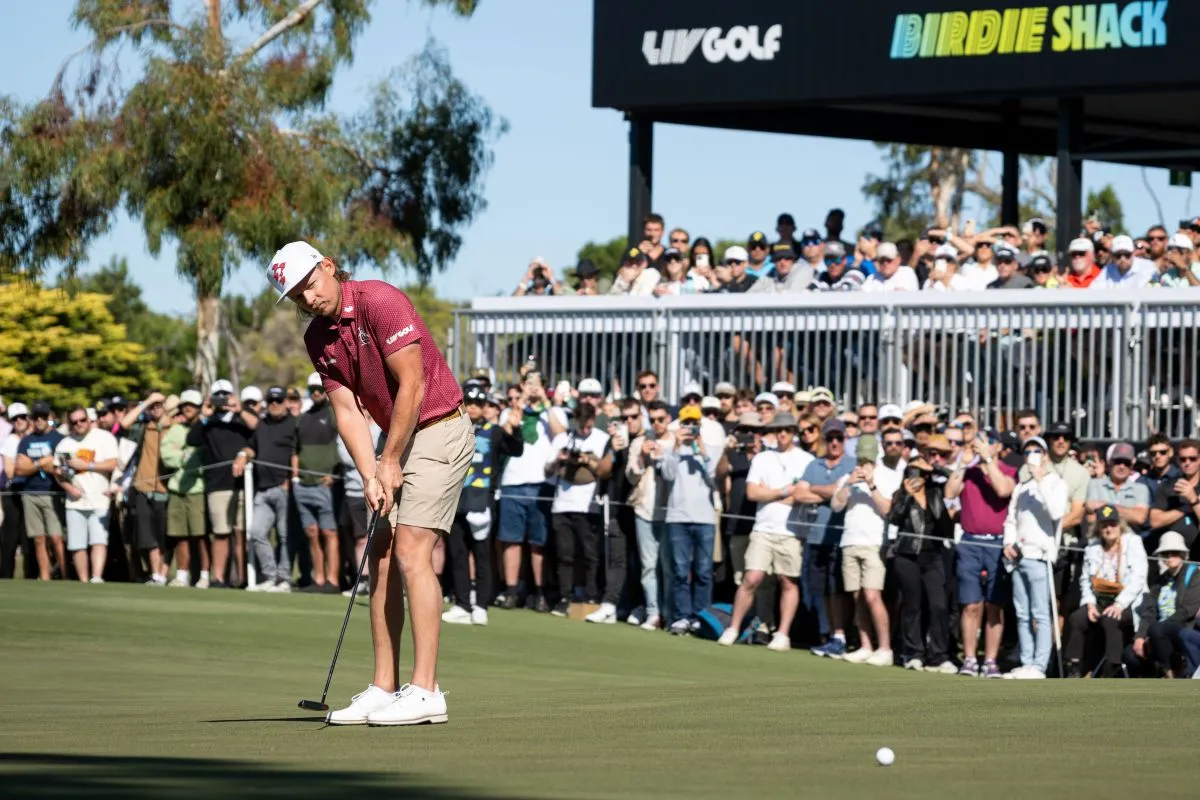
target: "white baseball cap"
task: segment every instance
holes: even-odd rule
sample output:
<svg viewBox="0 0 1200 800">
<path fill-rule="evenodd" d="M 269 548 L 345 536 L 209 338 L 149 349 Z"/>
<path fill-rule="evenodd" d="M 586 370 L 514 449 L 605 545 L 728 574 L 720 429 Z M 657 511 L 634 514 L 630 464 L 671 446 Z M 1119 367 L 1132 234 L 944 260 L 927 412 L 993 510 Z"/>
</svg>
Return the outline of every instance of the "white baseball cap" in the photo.
<svg viewBox="0 0 1200 800">
<path fill-rule="evenodd" d="M 778 410 L 779 404 L 779 399 L 775 394 L 768 392 L 763 392 L 754 397 L 754 402 L 755 406 L 764 403 L 768 403 Z"/>
<path fill-rule="evenodd" d="M 784 393 L 794 395 L 796 392 L 796 387 L 792 383 L 785 381 L 776 381 L 771 388 L 771 392 L 777 394 Z"/>
<path fill-rule="evenodd" d="M 714 396 L 704 396 L 701 401 L 701 410 L 720 410 L 721 406 L 718 398 Z"/>
<path fill-rule="evenodd" d="M 240 397 L 242 402 L 250 401 L 253 402 L 263 402 L 263 393 L 257 386 L 248 386 L 242 389 Z"/>
<path fill-rule="evenodd" d="M 231 382 L 225 379 L 219 379 L 212 384 L 210 390 L 210 394 L 217 394 L 219 393 L 234 394 L 234 388 Z"/>
<path fill-rule="evenodd" d="M 1068 250 L 1069 253 L 1094 253 L 1094 246 L 1092 241 L 1087 238 L 1077 238 L 1070 243 Z"/>
<path fill-rule="evenodd" d="M 738 261 L 748 261 L 748 253 L 746 249 L 738 244 L 727 248 L 724 253 L 722 264 L 731 260 Z"/>
<path fill-rule="evenodd" d="M 601 383 L 596 378 L 584 378 L 578 385 L 578 392 L 581 394 L 602 395 L 603 391 Z"/>
<path fill-rule="evenodd" d="M 876 249 L 876 258 L 882 260 L 891 260 L 899 257 L 899 252 L 897 247 L 894 243 L 888 242 L 882 242 Z"/>
<path fill-rule="evenodd" d="M 179 397 L 179 404 L 181 408 L 184 405 L 191 405 L 199 407 L 203 404 L 203 399 L 199 391 L 194 389 L 189 389 L 182 392 Z"/>
<path fill-rule="evenodd" d="M 1190 251 L 1194 250 L 1194 246 L 1189 236 L 1184 233 L 1176 233 L 1171 238 L 1169 242 L 1169 247 Z"/>
<path fill-rule="evenodd" d="M 8 408 L 7 416 L 10 421 L 19 416 L 29 416 L 29 411 L 26 405 L 19 402 L 11 404 Z"/>
<path fill-rule="evenodd" d="M 323 389 L 324 385 L 323 380 L 318 372 L 313 372 L 307 377 L 306 388 L 318 388 Z"/>
<path fill-rule="evenodd" d="M 1120 235 L 1113 238 L 1110 248 L 1112 253 L 1128 253 L 1132 254 L 1135 250 L 1134 240 L 1129 236 L 1125 235 Z M 1189 239 L 1189 249 L 1191 249 L 1191 244 Z"/>
<path fill-rule="evenodd" d="M 324 256 L 309 243 L 302 241 L 295 241 L 286 245 L 275 253 L 267 270 L 267 277 L 272 286 L 281 294 L 276 303 L 283 301 L 289 293 L 306 278 L 318 264 L 324 260 Z"/>
<path fill-rule="evenodd" d="M 878 416 L 880 420 L 893 419 L 902 420 L 904 415 L 900 407 L 895 404 L 885 404 L 879 408 Z"/>
</svg>

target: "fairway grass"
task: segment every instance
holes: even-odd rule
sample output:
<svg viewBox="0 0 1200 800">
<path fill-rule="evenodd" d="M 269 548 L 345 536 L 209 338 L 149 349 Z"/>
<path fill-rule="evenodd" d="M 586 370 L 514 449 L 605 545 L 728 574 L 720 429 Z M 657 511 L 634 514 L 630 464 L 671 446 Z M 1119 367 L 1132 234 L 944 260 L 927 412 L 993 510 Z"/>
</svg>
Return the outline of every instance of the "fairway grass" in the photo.
<svg viewBox="0 0 1200 800">
<path fill-rule="evenodd" d="M 346 601 L 336 597 L 0 581 L 0 793 L 7 797 L 338 798 L 364 793 L 381 796 L 445 798 L 811 797 L 825 798 L 1193 798 L 1200 733 L 1200 681 L 984 681 L 838 663 L 797 651 L 785 654 L 649 633 L 624 625 L 598 626 L 520 611 L 493 611 L 490 627 L 443 626 L 440 684 L 449 694 L 450 724 L 409 728 L 325 728 L 313 714 L 295 708 L 299 698 L 318 699 Z M 371 660 L 367 615 L 361 605 L 351 622 L 329 701 L 335 707 L 366 686 Z M 876 767 L 873 753 L 883 745 L 896 750 L 894 767 Z M 406 630 L 402 670 L 410 665 Z"/>
</svg>

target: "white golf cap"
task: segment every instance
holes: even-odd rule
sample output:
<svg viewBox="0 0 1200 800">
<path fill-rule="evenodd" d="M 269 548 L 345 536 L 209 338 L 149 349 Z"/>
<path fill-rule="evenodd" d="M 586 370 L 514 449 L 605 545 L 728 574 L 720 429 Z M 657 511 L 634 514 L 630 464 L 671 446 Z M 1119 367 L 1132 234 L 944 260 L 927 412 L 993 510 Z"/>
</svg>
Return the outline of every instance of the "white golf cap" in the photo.
<svg viewBox="0 0 1200 800">
<path fill-rule="evenodd" d="M 210 394 L 217 394 L 219 393 L 234 394 L 234 388 L 231 382 L 225 379 L 219 379 L 212 384 L 210 388 Z"/>
<path fill-rule="evenodd" d="M 771 392 L 777 394 L 784 393 L 794 395 L 796 392 L 796 387 L 792 383 L 785 381 L 776 381 L 771 388 Z"/>
<path fill-rule="evenodd" d="M 899 257 L 898 247 L 893 243 L 889 242 L 882 242 L 876 249 L 876 258 L 882 260 L 891 260 Z"/>
<path fill-rule="evenodd" d="M 958 250 L 953 244 L 946 243 L 937 247 L 934 252 L 934 257 L 944 259 L 957 259 L 958 255 Z"/>
<path fill-rule="evenodd" d="M 17 402 L 10 405 L 8 408 L 7 416 L 10 421 L 19 416 L 29 416 L 29 411 L 26 405 L 19 402 Z"/>
<path fill-rule="evenodd" d="M 772 405 L 776 410 L 779 406 L 779 399 L 775 394 L 768 392 L 762 392 L 755 397 L 754 402 L 755 406 L 765 403 Z"/>
<path fill-rule="evenodd" d="M 732 261 L 748 261 L 748 253 L 746 249 L 738 244 L 727 248 L 724 252 L 722 263 Z"/>
<path fill-rule="evenodd" d="M 247 386 L 241 391 L 240 398 L 242 402 L 250 401 L 253 402 L 263 402 L 263 393 L 257 386 Z"/>
<path fill-rule="evenodd" d="M 1071 242 L 1068 249 L 1068 253 L 1094 253 L 1094 246 L 1092 241 L 1087 238 L 1078 238 Z"/>
<path fill-rule="evenodd" d="M 1130 236 L 1124 235 L 1120 235 L 1113 238 L 1110 249 L 1112 253 L 1127 253 L 1132 254 L 1135 249 L 1134 241 Z M 1188 249 L 1191 249 L 1191 244 L 1189 239 Z"/>
<path fill-rule="evenodd" d="M 281 294 L 276 302 L 282 302 L 290 292 L 306 278 L 316 266 L 324 260 L 324 256 L 309 243 L 302 241 L 295 241 L 286 245 L 275 253 L 267 270 L 267 277 L 271 285 Z"/>
<path fill-rule="evenodd" d="M 704 393 L 700 384 L 695 382 L 690 382 L 685 384 L 681 393 L 681 398 L 685 398 L 690 396 L 703 397 Z"/>
<path fill-rule="evenodd" d="M 1189 236 L 1184 233 L 1175 233 L 1169 241 L 1169 247 L 1176 248 L 1189 251 L 1194 250 L 1194 246 Z"/>
<path fill-rule="evenodd" d="M 323 388 L 324 385 L 323 380 L 318 372 L 313 372 L 307 377 L 306 388 Z"/>
<path fill-rule="evenodd" d="M 203 404 L 203 399 L 199 391 L 194 389 L 189 389 L 182 392 L 179 397 L 179 404 L 181 408 L 184 405 L 191 405 L 199 407 Z"/>
<path fill-rule="evenodd" d="M 737 394 L 737 389 L 732 383 L 723 381 L 716 384 L 714 391 L 715 394 L 719 397 L 723 395 L 733 396 Z"/>
<path fill-rule="evenodd" d="M 902 410 L 898 405 L 892 404 L 885 404 L 879 408 L 879 420 L 892 419 L 902 420 L 904 415 Z"/>
<path fill-rule="evenodd" d="M 596 378 L 584 378 L 577 386 L 579 394 L 599 395 L 603 394 L 603 389 L 601 384 Z"/>
<path fill-rule="evenodd" d="M 716 396 L 704 396 L 701 401 L 701 410 L 720 410 L 721 406 L 720 401 Z"/>
</svg>

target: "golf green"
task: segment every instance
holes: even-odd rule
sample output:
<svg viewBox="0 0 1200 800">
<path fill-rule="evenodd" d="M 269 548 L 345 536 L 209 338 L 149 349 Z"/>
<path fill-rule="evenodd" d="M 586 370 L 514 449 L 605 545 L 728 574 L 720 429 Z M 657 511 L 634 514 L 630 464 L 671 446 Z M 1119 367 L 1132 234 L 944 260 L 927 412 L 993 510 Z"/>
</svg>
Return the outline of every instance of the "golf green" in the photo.
<svg viewBox="0 0 1200 800">
<path fill-rule="evenodd" d="M 832 662 L 798 651 L 785 654 L 649 633 L 624 625 L 598 626 L 524 612 L 494 611 L 488 628 L 444 626 L 440 683 L 449 693 L 450 724 L 409 728 L 329 728 L 295 703 L 319 696 L 344 608 L 343 598 L 7 581 L 0 585 L 0 709 L 0 784 L 6 797 L 207 797 L 332 798 L 364 791 L 390 796 L 444 798 L 818 797 L 961 798 L 1192 796 L 1200 728 L 1198 684 L 1184 681 L 983 681 Z M 371 660 L 367 616 L 361 606 L 352 620 L 329 702 L 341 703 L 367 684 Z M 895 766 L 876 767 L 874 754 L 881 745 L 895 749 Z"/>
</svg>

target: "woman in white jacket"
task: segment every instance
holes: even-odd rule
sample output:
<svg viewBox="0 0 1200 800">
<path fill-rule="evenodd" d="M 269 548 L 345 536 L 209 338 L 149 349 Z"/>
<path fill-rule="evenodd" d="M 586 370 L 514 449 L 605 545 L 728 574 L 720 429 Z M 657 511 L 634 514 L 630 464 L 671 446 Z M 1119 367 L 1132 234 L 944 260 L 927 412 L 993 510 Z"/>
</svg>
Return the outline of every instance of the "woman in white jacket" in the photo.
<svg viewBox="0 0 1200 800">
<path fill-rule="evenodd" d="M 1138 617 L 1136 613 L 1147 589 L 1148 559 L 1141 537 L 1130 530 L 1113 505 L 1107 504 L 1096 511 L 1095 537 L 1086 547 L 1080 579 L 1081 607 L 1071 614 L 1065 652 L 1067 677 L 1083 677 L 1082 661 L 1089 644 L 1102 632 L 1105 644 L 1105 676 L 1115 675 L 1121 668 L 1125 633 L 1136 633 Z"/>
<path fill-rule="evenodd" d="M 1068 486 L 1046 463 L 1047 445 L 1041 437 L 1031 437 L 1022 445 L 1026 461 L 1019 474 L 1019 482 L 1012 494 L 1004 527 L 1004 557 L 1017 565 L 1013 570 L 1013 599 L 1017 618 L 1021 665 L 1005 677 L 1023 679 L 1040 679 L 1045 677 L 1052 649 L 1052 620 L 1050 598 L 1051 586 L 1048 565 L 1053 564 L 1057 556 L 1062 520 L 1069 508 Z M 1031 627 L 1031 621 L 1036 622 L 1036 632 Z"/>
</svg>

